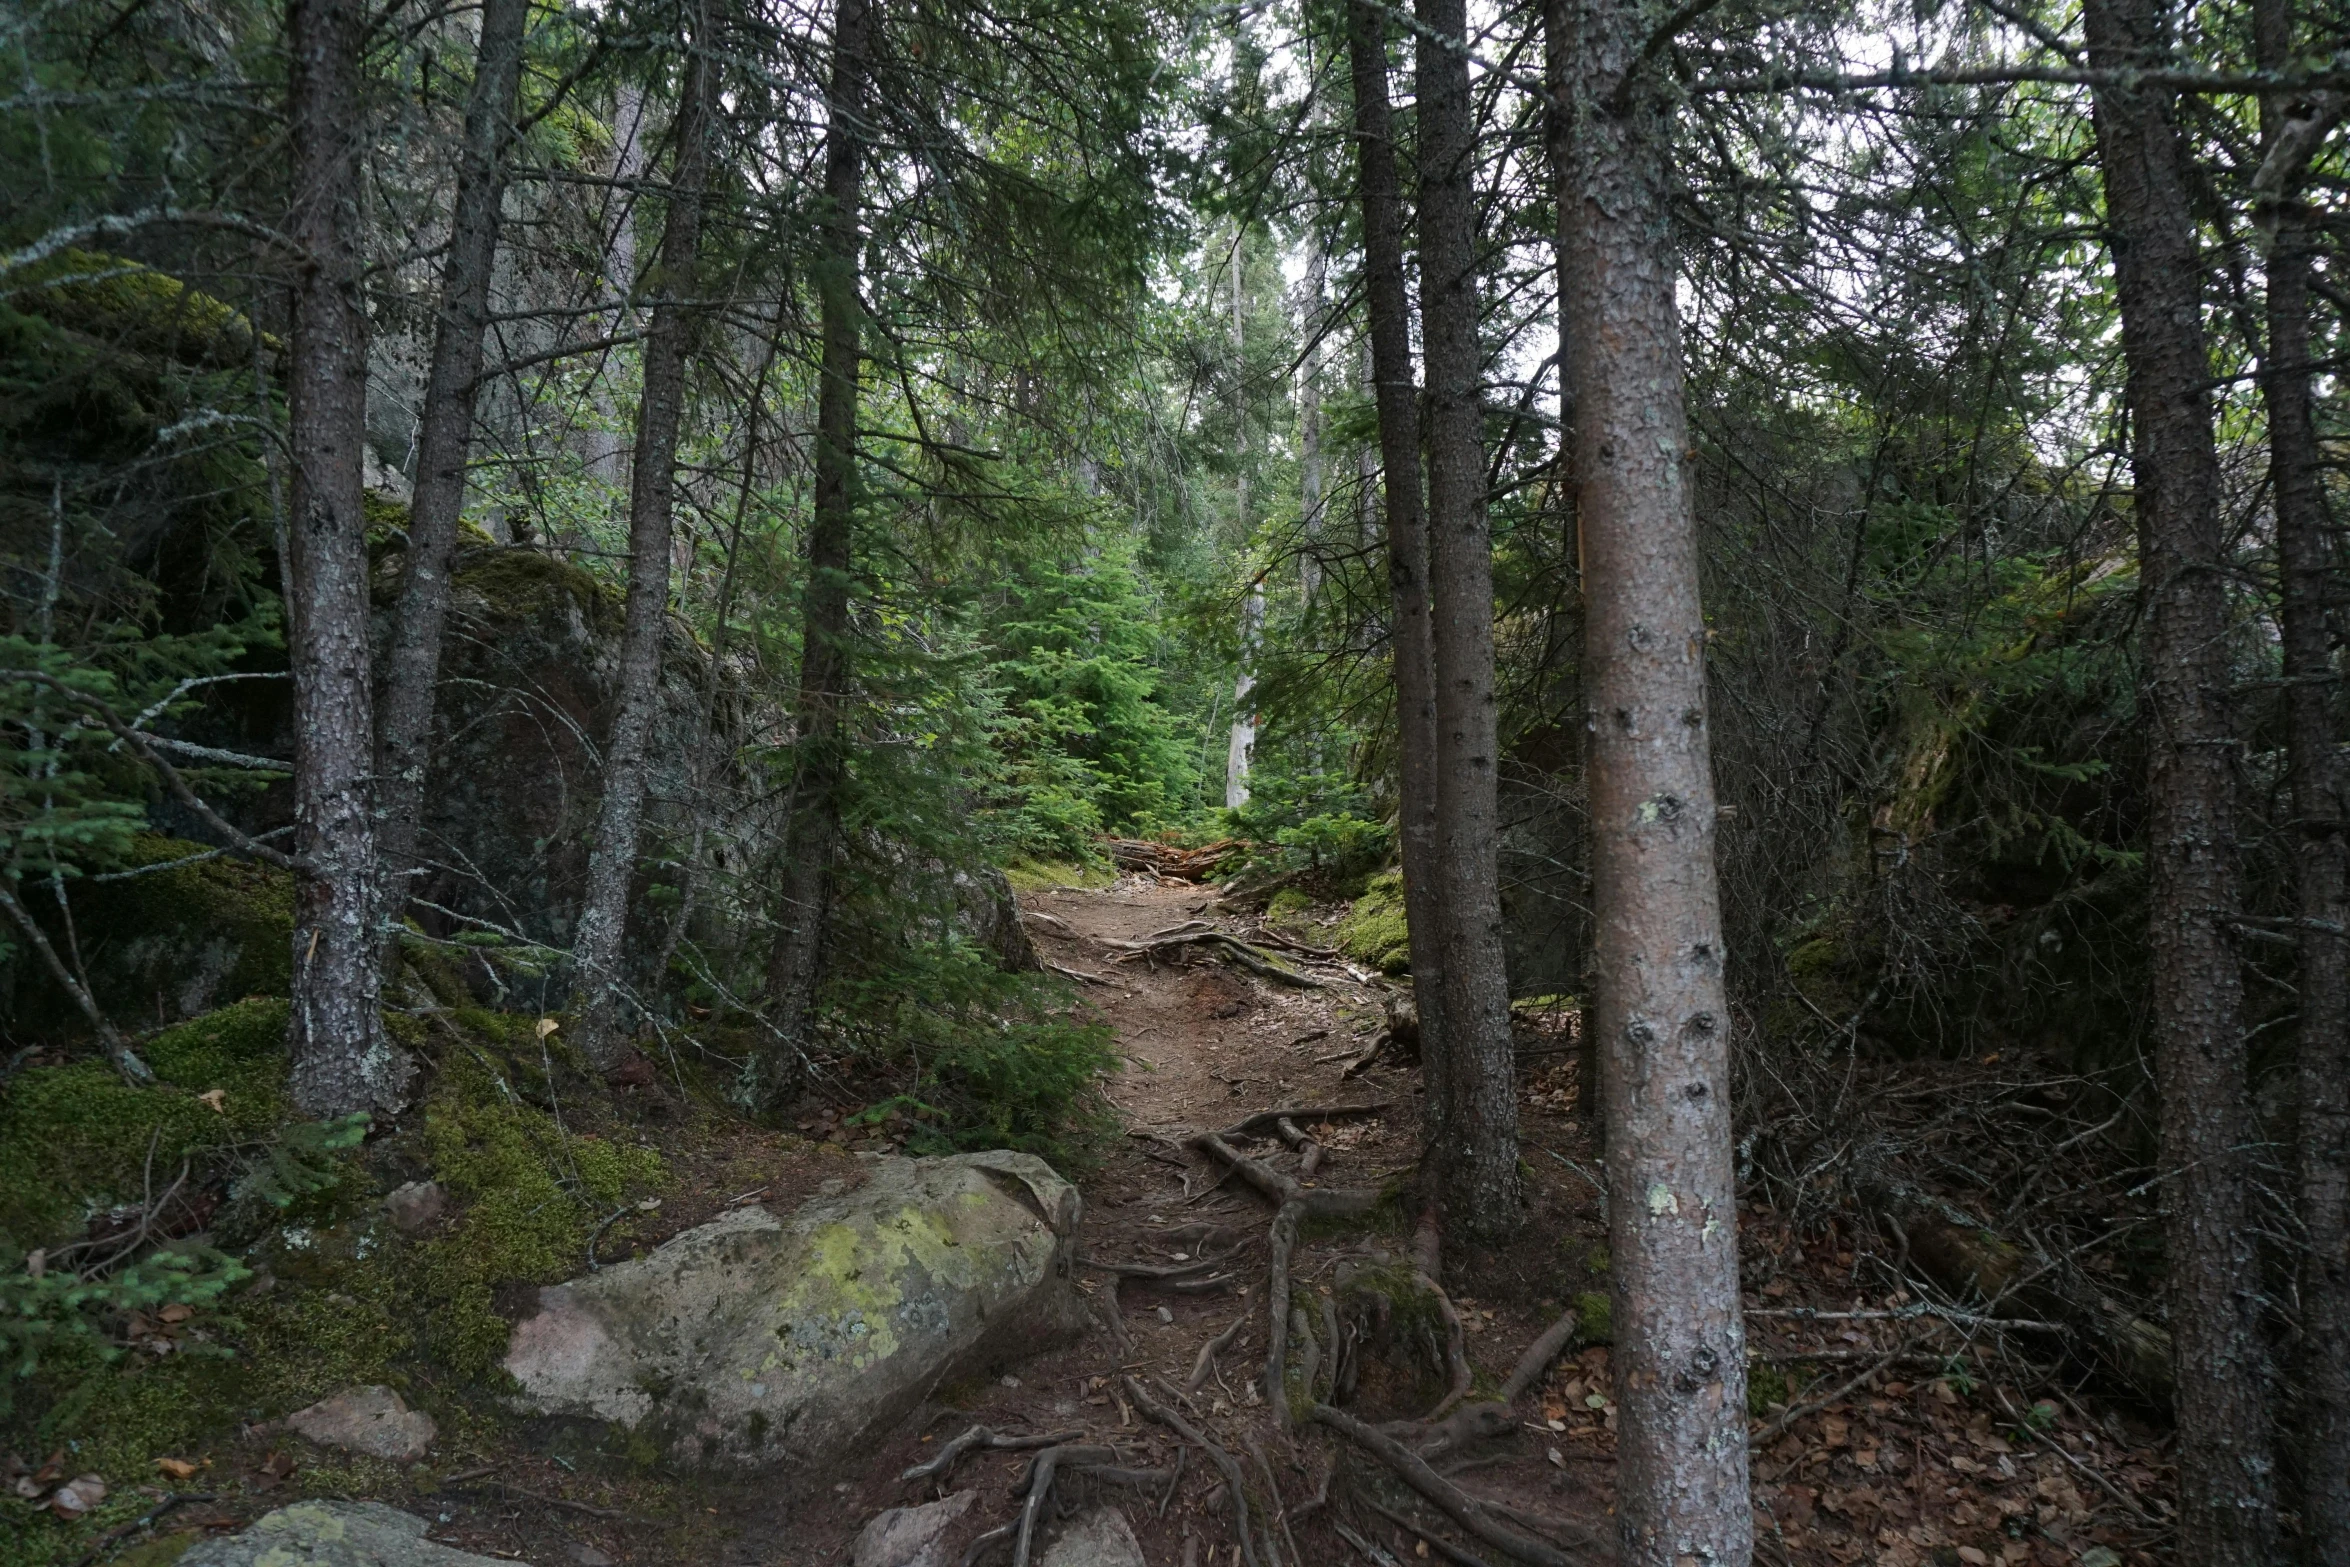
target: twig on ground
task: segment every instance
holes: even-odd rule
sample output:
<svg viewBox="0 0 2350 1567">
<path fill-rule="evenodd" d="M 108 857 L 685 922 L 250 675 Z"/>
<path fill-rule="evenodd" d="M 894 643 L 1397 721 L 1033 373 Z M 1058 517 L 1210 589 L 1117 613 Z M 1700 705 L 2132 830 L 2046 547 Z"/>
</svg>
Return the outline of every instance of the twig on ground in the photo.
<svg viewBox="0 0 2350 1567">
<path fill-rule="evenodd" d="M 159 1499 L 150 1509 L 138 1517 L 109 1529 L 94 1540 L 88 1551 L 80 1558 L 74 1567 L 89 1567 L 104 1555 L 108 1547 L 127 1536 L 150 1526 L 173 1508 L 184 1504 L 215 1501 L 218 1493 L 207 1492 L 199 1493 L 171 1493 Z"/>
<path fill-rule="evenodd" d="M 1513 1404 L 1540 1381 L 1580 1328 L 1580 1315 L 1571 1309 L 1562 1314 L 1524 1353 L 1504 1384 L 1498 1400 L 1505 1405 Z"/>
<path fill-rule="evenodd" d="M 1920 1339 L 1912 1337 L 1893 1350 L 1884 1354 L 1826 1395 L 1789 1408 L 1749 1437 L 1749 1451 L 1759 1448 L 1782 1434 L 1798 1420 L 1831 1406 L 1914 1350 Z"/>
<path fill-rule="evenodd" d="M 2106 1476 L 2084 1464 L 2050 1436 L 2032 1427 L 2010 1404 L 2003 1389 L 1993 1388 L 2003 1409 L 2008 1413 L 2018 1429 L 2045 1445 L 2067 1464 L 2090 1480 L 2118 1502 L 2135 1517 L 2150 1528 L 2163 1529 L 2168 1527 L 2144 1509 L 2140 1503 L 2121 1490 Z"/>
<path fill-rule="evenodd" d="M 1332 1120 L 1352 1116 L 1379 1115 L 1393 1106 L 1392 1099 L 1367 1104 L 1287 1106 L 1256 1112 L 1223 1129 L 1218 1135 L 1227 1138 L 1263 1135 L 1266 1129 L 1277 1127 L 1282 1121 L 1309 1122 Z"/>
</svg>

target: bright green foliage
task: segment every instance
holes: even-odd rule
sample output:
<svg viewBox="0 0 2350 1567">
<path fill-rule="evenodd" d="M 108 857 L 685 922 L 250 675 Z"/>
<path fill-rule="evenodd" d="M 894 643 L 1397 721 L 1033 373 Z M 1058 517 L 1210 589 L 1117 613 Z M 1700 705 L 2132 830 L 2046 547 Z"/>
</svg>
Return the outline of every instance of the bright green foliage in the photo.
<svg viewBox="0 0 2350 1567">
<path fill-rule="evenodd" d="M 1000 583 L 983 632 L 992 654 L 987 677 L 1002 693 L 1000 810 L 1014 851 L 1034 855 L 1076 857 L 1090 853 L 1091 837 L 1105 830 L 1146 831 L 1173 821 L 1192 791 L 1191 759 L 1159 697 L 1161 680 L 1153 664 L 1161 654 L 1153 610 L 1131 565 L 1115 558 L 1098 558 L 1072 569 L 1041 559 L 1016 569 Z"/>
</svg>

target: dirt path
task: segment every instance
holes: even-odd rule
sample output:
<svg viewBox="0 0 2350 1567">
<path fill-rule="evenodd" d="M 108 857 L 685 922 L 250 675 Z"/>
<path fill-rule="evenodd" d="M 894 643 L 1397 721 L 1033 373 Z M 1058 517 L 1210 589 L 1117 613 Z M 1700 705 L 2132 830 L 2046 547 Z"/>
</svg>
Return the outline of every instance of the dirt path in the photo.
<svg viewBox="0 0 2350 1567">
<path fill-rule="evenodd" d="M 1327 1150 L 1318 1185 L 1378 1187 L 1414 1164 L 1418 1115 L 1417 1077 L 1406 1065 L 1382 1062 L 1348 1080 L 1342 1070 L 1384 1021 L 1385 982 L 1342 962 L 1294 960 L 1321 988 L 1292 988 L 1203 957 L 1193 963 L 1132 961 L 1103 941 L 1129 941 L 1197 919 L 1241 935 L 1255 920 L 1219 908 L 1213 889 L 1127 877 L 1108 890 L 1052 889 L 1023 898 L 1031 935 L 1047 963 L 1101 981 L 1080 984 L 1084 1000 L 1116 1028 L 1127 1068 L 1105 1088 L 1126 1132 L 1081 1181 L 1087 1204 L 1081 1245 L 1090 1262 L 1168 1263 L 1197 1256 L 1203 1244 L 1231 1249 L 1224 1286 L 1189 1294 L 1090 1267 L 1083 1283 L 1103 1323 L 1079 1343 L 925 1412 L 863 1471 L 796 1519 L 805 1556 L 753 1528 L 745 1559 L 790 1564 L 845 1561 L 857 1527 L 877 1511 L 976 1486 L 983 1500 L 956 1540 L 1015 1516 L 1011 1488 L 1025 1455 L 978 1454 L 962 1462 L 948 1485 L 901 1486 L 894 1476 L 971 1423 L 1006 1431 L 1081 1430 L 1135 1467 L 1172 1467 L 1181 1444 L 1123 1397 L 1121 1378 L 1136 1375 L 1164 1402 L 1174 1403 L 1208 1342 L 1240 1323 L 1183 1411 L 1246 1467 L 1251 1500 L 1286 1561 L 1319 1564 L 1359 1559 L 1332 1529 L 1326 1496 L 1333 1450 L 1322 1433 L 1281 1434 L 1263 1397 L 1269 1205 L 1183 1142 L 1274 1106 L 1385 1104 L 1379 1115 L 1338 1117 L 1309 1128 Z M 1496 1382 L 1560 1306 L 1577 1251 L 1558 1237 L 1590 1230 L 1595 1213 L 1546 1219 L 1538 1257 L 1460 1259 L 1451 1284 L 1470 1328 L 1470 1361 Z M 1194 1450 L 1173 1493 L 1103 1496 L 1124 1508 L 1153 1567 L 1230 1562 L 1235 1535 L 1221 1481 Z M 1551 1513 L 1602 1521 L 1605 1463 L 1523 1442 L 1478 1470 L 1478 1490 Z M 1401 1261 L 1406 1240 L 1392 1220 L 1301 1240 L 1294 1262 L 1298 1301 L 1317 1310 L 1341 1265 Z M 1428 1556 L 1411 1534 L 1383 1523 L 1377 1533 L 1387 1549 L 1414 1563 Z M 1297 1159 L 1267 1140 L 1249 1146 L 1294 1173 Z M 1566 1181 L 1539 1180 L 1545 1208 L 1570 1192 Z M 1121 1346 L 1106 1318 L 1114 1309 L 1127 1339 Z M 1563 1120 L 1545 1135 L 1573 1135 Z"/>
</svg>

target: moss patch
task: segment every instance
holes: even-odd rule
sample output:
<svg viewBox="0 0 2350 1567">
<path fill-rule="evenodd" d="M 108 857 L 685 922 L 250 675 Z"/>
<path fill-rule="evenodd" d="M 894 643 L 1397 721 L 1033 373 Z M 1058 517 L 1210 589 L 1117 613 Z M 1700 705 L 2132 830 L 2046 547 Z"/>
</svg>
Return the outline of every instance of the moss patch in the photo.
<svg viewBox="0 0 2350 1567">
<path fill-rule="evenodd" d="M 1392 975 L 1409 972 L 1410 952 L 1402 872 L 1390 871 L 1374 876 L 1344 921 L 1335 929 L 1336 945 L 1347 955 Z"/>
<path fill-rule="evenodd" d="M 241 312 L 173 277 L 124 258 L 67 248 L 14 275 L 10 301 L 16 308 L 132 352 L 211 369 L 236 371 L 250 364 L 254 346 L 252 325 Z M 281 346 L 265 333 L 261 345 L 274 356 Z"/>
<path fill-rule="evenodd" d="M 553 1283 L 584 1270 L 589 1235 L 604 1215 L 663 1184 L 667 1167 L 653 1148 L 613 1138 L 566 1135 L 544 1095 L 552 1085 L 523 1062 L 495 1059 L 489 1051 L 471 1048 L 450 1052 L 427 1106 L 422 1143 L 435 1176 L 457 1196 L 464 1210 L 454 1230 L 419 1247 L 419 1287 L 435 1302 L 427 1329 L 437 1359 L 464 1378 L 489 1372 L 504 1352 L 509 1328 L 495 1306 L 495 1291 L 504 1283 Z M 483 1035 L 510 1035 L 528 1024 L 487 1014 L 469 1014 L 464 1021 Z M 624 1220 L 606 1235 L 608 1245 L 626 1240 Z"/>
<path fill-rule="evenodd" d="M 1114 869 L 1105 863 L 1083 864 L 1072 862 L 1022 859 L 1004 866 L 1005 876 L 1016 892 L 1030 892 L 1062 887 L 1099 888 L 1114 885 L 1116 877 Z"/>
<path fill-rule="evenodd" d="M 538 550 L 523 547 L 462 550 L 454 579 L 458 587 L 483 599 L 495 614 L 516 619 L 530 619 L 567 597 L 592 629 L 614 635 L 621 629 L 625 610 L 618 596 L 583 569 Z"/>
<path fill-rule="evenodd" d="M 83 1061 L 26 1071 L 10 1083 L 0 1104 L 0 1237 L 25 1248 L 54 1242 L 88 1215 L 120 1202 L 138 1202 L 150 1167 L 158 1183 L 168 1182 L 181 1164 L 264 1138 L 284 1114 L 286 1002 L 257 997 L 167 1030 L 148 1040 L 142 1048 L 158 1082 L 133 1088 L 101 1061 Z M 202 1097 L 220 1089 L 217 1108 Z"/>
</svg>

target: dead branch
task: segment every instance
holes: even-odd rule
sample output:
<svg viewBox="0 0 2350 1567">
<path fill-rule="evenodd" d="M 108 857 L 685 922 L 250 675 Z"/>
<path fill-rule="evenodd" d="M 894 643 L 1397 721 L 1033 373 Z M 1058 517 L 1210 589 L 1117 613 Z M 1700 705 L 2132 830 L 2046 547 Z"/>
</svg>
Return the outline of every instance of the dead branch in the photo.
<svg viewBox="0 0 2350 1567">
<path fill-rule="evenodd" d="M 1375 1116 L 1393 1107 L 1393 1100 L 1383 1100 L 1369 1104 L 1288 1106 L 1256 1112 L 1223 1129 L 1218 1135 L 1226 1138 L 1260 1136 L 1268 1128 L 1277 1128 L 1282 1121 L 1313 1122 L 1334 1120 L 1352 1116 Z"/>
<path fill-rule="evenodd" d="M 1127 1376 L 1123 1380 L 1134 1403 L 1143 1413 L 1201 1449 L 1222 1475 L 1234 1509 L 1235 1531 L 1246 1567 L 1259 1567 L 1258 1553 L 1250 1528 L 1244 1478 L 1238 1463 L 1227 1451 L 1169 1408 L 1149 1396 L 1135 1377 Z"/>
<path fill-rule="evenodd" d="M 1343 956 L 1337 949 L 1317 946 L 1298 940 L 1267 925 L 1261 923 L 1250 933 L 1254 940 L 1285 949 L 1306 957 L 1328 961 L 1338 960 Z"/>
<path fill-rule="evenodd" d="M 1356 1217 L 1376 1209 L 1381 1193 L 1371 1188 L 1307 1188 L 1262 1162 L 1237 1152 L 1220 1133 L 1200 1133 L 1189 1144 L 1223 1163 L 1278 1206 L 1294 1201 L 1303 1203 L 1306 1217 Z"/>
<path fill-rule="evenodd" d="M 1327 989 L 1326 981 L 1285 968 L 1237 937 L 1218 930 L 1208 929 L 1132 941 L 1103 938 L 1101 945 L 1126 954 L 1117 961 L 1132 962 L 1173 950 L 1192 947 L 1204 948 L 1264 978 L 1299 989 Z"/>
<path fill-rule="evenodd" d="M 1561 1315 L 1524 1353 L 1503 1386 L 1498 1400 L 1505 1405 L 1513 1404 L 1541 1380 L 1552 1364 L 1573 1339 L 1580 1326 L 1579 1313 L 1571 1309 Z"/>
<path fill-rule="evenodd" d="M 1117 869 L 1140 872 L 1197 883 L 1206 880 L 1230 858 L 1246 849 L 1239 840 L 1228 839 L 1191 849 L 1151 841 L 1112 838 L 1102 842 Z"/>
<path fill-rule="evenodd" d="M 1573 1567 L 1573 1559 L 1546 1543 L 1528 1538 L 1500 1523 L 1481 1503 L 1435 1472 L 1425 1461 L 1393 1440 L 1339 1410 L 1317 1403 L 1308 1410 L 1309 1418 L 1331 1427 L 1387 1464 L 1406 1483 L 1478 1539 L 1533 1567 Z"/>
<path fill-rule="evenodd" d="M 1376 1567 L 1402 1567 L 1401 1562 L 1390 1552 L 1368 1540 L 1343 1523 L 1333 1520 L 1333 1527 L 1342 1539 Z"/>
<path fill-rule="evenodd" d="M 905 1470 L 900 1477 L 901 1483 L 944 1476 L 964 1454 L 976 1449 L 1025 1451 L 1062 1445 L 1082 1435 L 1082 1431 L 1068 1431 L 1046 1435 L 1001 1435 L 985 1425 L 975 1425 L 944 1445 L 933 1459 Z"/>
</svg>

